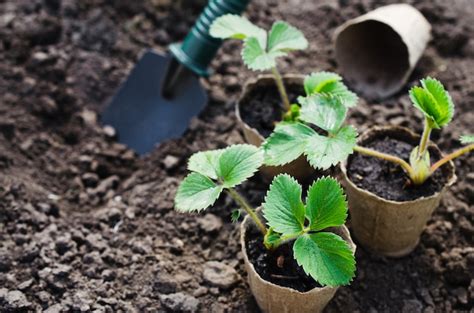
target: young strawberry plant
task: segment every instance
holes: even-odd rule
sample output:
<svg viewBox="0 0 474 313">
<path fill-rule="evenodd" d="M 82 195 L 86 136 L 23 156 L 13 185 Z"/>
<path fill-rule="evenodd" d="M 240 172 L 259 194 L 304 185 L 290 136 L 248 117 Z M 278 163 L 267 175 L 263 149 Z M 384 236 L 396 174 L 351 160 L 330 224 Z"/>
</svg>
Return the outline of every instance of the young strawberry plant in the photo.
<svg viewBox="0 0 474 313">
<path fill-rule="evenodd" d="M 255 25 L 245 18 L 238 15 L 227 14 L 222 16 L 215 20 L 211 26 L 210 31 L 211 36 L 222 39 L 238 39 L 243 41 L 242 57 L 243 61 L 250 70 L 259 71 L 271 70 L 283 103 L 283 108 L 286 113 L 290 111 L 290 102 L 280 73 L 277 67 L 277 60 L 279 57 L 286 56 L 290 51 L 306 49 L 308 45 L 308 42 L 301 31 L 294 27 L 283 21 L 278 21 L 273 24 L 271 29 L 268 33 L 263 29 Z"/>
<path fill-rule="evenodd" d="M 301 106 L 297 121 L 278 123 L 274 131 L 263 144 L 265 164 L 274 166 L 286 164 L 304 154 L 313 168 L 326 169 L 344 160 L 354 151 L 363 154 L 383 159 L 400 165 L 407 174 L 414 185 L 421 185 L 442 165 L 474 149 L 474 142 L 472 134 L 461 137 L 461 142 L 468 145 L 447 155 L 432 165 L 427 147 L 432 129 L 444 127 L 451 121 L 454 111 L 454 105 L 449 94 L 438 80 L 431 78 L 421 80 L 422 87 L 415 87 L 410 90 L 410 97 L 415 107 L 421 111 L 425 117 L 424 129 L 419 145 L 413 149 L 408 162 L 398 157 L 356 145 L 357 133 L 354 127 L 344 124 L 348 108 L 356 104 L 357 98 L 346 91 L 338 92 L 338 89 L 324 93 L 311 94 L 298 99 Z M 323 135 L 314 130 L 314 125 L 324 131 Z M 305 91 L 310 84 L 310 80 L 305 81 Z"/>
<path fill-rule="evenodd" d="M 357 104 L 357 96 L 342 83 L 342 78 L 337 74 L 326 72 L 319 72 L 307 76 L 304 81 L 306 96 L 297 98 L 301 107 L 293 120 L 289 120 L 277 124 L 273 132 L 263 144 L 266 165 L 277 166 L 284 165 L 296 159 L 303 153 L 314 168 L 326 169 L 345 159 L 353 150 L 356 143 L 357 133 L 354 127 L 344 124 L 348 109 Z M 320 130 L 318 133 L 315 128 Z"/>
<path fill-rule="evenodd" d="M 235 145 L 224 149 L 196 153 L 189 159 L 188 168 L 191 172 L 179 186 L 175 200 L 175 209 L 181 212 L 200 212 L 213 204 L 224 190 L 250 217 L 261 232 L 264 245 L 269 251 L 273 251 L 283 244 L 293 242 L 294 258 L 306 273 L 322 285 L 335 286 L 348 284 L 355 275 L 355 259 L 349 245 L 339 236 L 324 229 L 343 225 L 347 216 L 347 201 L 342 189 L 336 180 L 326 177 L 315 181 L 309 189 L 305 204 L 302 200 L 302 187 L 291 176 L 284 174 L 276 176 L 273 180 L 262 205 L 264 222 L 262 221 L 257 212 L 235 188 L 255 173 L 263 162 L 263 152 L 256 147 L 249 145 Z"/>
<path fill-rule="evenodd" d="M 461 142 L 468 145 L 445 156 L 433 164 L 431 164 L 428 148 L 428 144 L 432 130 L 441 128 L 448 125 L 452 119 L 454 112 L 454 104 L 449 94 L 438 80 L 429 77 L 421 80 L 422 87 L 416 86 L 410 90 L 410 98 L 416 108 L 422 112 L 424 116 L 424 128 L 419 145 L 415 147 L 412 151 L 408 162 L 398 157 L 362 147 L 355 146 L 354 150 L 362 154 L 380 158 L 400 165 L 407 174 L 414 185 L 422 185 L 439 167 L 455 158 L 474 150 L 474 136 L 468 135 L 461 137 Z"/>
</svg>

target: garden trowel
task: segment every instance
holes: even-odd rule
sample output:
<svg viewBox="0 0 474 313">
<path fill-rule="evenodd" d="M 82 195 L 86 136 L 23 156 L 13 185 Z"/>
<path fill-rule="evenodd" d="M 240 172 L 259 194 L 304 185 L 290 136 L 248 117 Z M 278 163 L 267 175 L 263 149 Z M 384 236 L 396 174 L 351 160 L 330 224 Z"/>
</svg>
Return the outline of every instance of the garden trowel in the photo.
<svg viewBox="0 0 474 313">
<path fill-rule="evenodd" d="M 170 138 L 177 138 L 185 131 L 191 118 L 199 113 L 207 103 L 207 95 L 199 81 L 199 77 L 209 75 L 208 66 L 215 55 L 221 44 L 221 40 L 213 38 L 209 35 L 209 27 L 215 19 L 224 14 L 240 14 L 251 0 L 210 0 L 207 6 L 195 24 L 182 43 L 171 44 L 169 54 L 163 54 L 150 50 L 144 53 L 128 77 L 105 110 L 102 115 L 102 123 L 114 127 L 117 132 L 118 140 L 127 145 L 140 154 L 146 153 L 153 149 L 156 144 Z"/>
</svg>

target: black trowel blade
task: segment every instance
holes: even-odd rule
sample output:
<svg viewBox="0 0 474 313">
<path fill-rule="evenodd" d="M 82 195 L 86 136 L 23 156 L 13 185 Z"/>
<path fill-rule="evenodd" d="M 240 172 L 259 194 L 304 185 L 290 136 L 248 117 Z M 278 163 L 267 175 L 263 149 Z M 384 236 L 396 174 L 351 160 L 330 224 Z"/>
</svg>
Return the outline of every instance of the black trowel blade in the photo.
<svg viewBox="0 0 474 313">
<path fill-rule="evenodd" d="M 102 123 L 112 126 L 116 129 L 119 141 L 125 144 L 141 155 L 152 150 L 155 145 L 167 139 L 180 137 L 186 129 L 192 117 L 198 114 L 207 103 L 207 95 L 200 83 L 199 78 L 189 72 L 189 75 L 181 75 L 174 87 L 174 95 L 171 99 L 167 99 L 162 96 L 161 87 L 169 64 L 172 58 L 170 55 L 163 55 L 153 51 L 147 51 L 141 58 L 112 100 L 102 115 Z"/>
</svg>

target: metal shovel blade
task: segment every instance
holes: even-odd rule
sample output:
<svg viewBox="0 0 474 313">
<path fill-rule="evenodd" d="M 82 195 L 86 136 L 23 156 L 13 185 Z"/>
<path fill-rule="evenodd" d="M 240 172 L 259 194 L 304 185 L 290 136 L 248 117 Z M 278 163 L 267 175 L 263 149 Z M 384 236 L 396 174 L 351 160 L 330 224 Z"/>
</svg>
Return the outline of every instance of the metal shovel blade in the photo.
<svg viewBox="0 0 474 313">
<path fill-rule="evenodd" d="M 167 139 L 180 137 L 186 129 L 191 118 L 199 113 L 207 103 L 207 95 L 200 83 L 198 77 L 189 72 L 179 77 L 173 87 L 174 93 L 169 99 L 162 96 L 162 87 L 168 67 L 173 58 L 169 55 L 163 55 L 150 50 L 145 53 L 136 65 L 127 79 L 116 94 L 102 115 L 102 124 L 111 125 L 117 131 L 118 141 L 125 144 L 140 154 L 149 152 L 159 143 Z"/>
</svg>

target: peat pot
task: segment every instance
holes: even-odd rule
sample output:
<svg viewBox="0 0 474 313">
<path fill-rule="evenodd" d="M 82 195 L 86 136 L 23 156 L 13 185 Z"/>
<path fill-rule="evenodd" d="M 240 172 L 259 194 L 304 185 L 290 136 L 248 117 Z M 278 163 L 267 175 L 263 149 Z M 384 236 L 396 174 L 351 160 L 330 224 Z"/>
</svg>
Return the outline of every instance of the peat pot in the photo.
<svg viewBox="0 0 474 313">
<path fill-rule="evenodd" d="M 422 55 L 431 37 L 431 26 L 424 16 L 415 8 L 408 4 L 400 3 L 380 7 L 354 19 L 348 21 L 339 27 L 335 33 L 335 58 L 343 75 L 355 90 L 371 98 L 385 98 L 397 92 L 403 87 Z"/>
<path fill-rule="evenodd" d="M 255 128 L 245 122 L 246 118 L 243 114 L 248 111 L 244 109 L 252 104 L 253 108 L 255 104 L 251 102 L 252 98 L 256 95 L 259 89 L 264 90 L 268 88 L 274 88 L 277 96 L 279 97 L 275 81 L 272 75 L 260 75 L 255 79 L 249 80 L 245 85 L 242 93 L 236 104 L 236 115 L 238 124 L 242 131 L 246 142 L 259 147 L 265 141 L 265 135 Z M 266 178 L 271 179 L 275 176 L 281 173 L 286 173 L 301 181 L 313 174 L 315 170 L 311 167 L 304 156 L 301 157 L 285 165 L 276 167 L 272 166 L 266 166 L 259 169 Z M 303 85 L 304 75 L 288 74 L 281 76 L 290 96 L 292 86 L 300 87 L 301 95 L 303 95 L 304 89 Z M 281 114 L 278 113 L 278 119 L 273 122 L 281 121 Z M 279 110 L 279 108 L 268 107 L 269 110 Z"/>
<path fill-rule="evenodd" d="M 394 201 L 385 199 L 356 185 L 349 177 L 347 170 L 347 161 L 340 164 L 341 174 L 341 182 L 345 189 L 348 198 L 351 221 L 351 229 L 355 237 L 361 245 L 380 254 L 391 257 L 402 257 L 412 252 L 416 247 L 426 224 L 440 201 L 446 189 L 456 181 L 454 164 L 450 162 L 439 169 L 446 178 L 446 182 L 440 190 L 431 195 L 408 201 Z M 400 127 L 373 127 L 359 137 L 359 144 L 362 146 L 374 140 L 387 137 L 392 138 L 415 145 L 419 143 L 420 137 L 406 128 Z M 431 155 L 442 156 L 441 152 L 436 145 L 430 143 L 429 150 Z"/>
<path fill-rule="evenodd" d="M 247 253 L 246 242 L 246 234 L 250 227 L 255 227 L 253 220 L 247 215 L 241 225 L 241 231 L 240 242 L 246 270 L 248 275 L 248 281 L 251 291 L 263 313 L 316 313 L 321 312 L 336 293 L 338 287 L 317 287 L 306 292 L 301 292 L 291 288 L 278 285 L 263 279 L 256 271 L 254 266 L 250 261 Z M 333 232 L 339 235 L 348 242 L 354 254 L 356 247 L 351 238 L 349 231 L 345 226 L 332 228 Z"/>
</svg>

